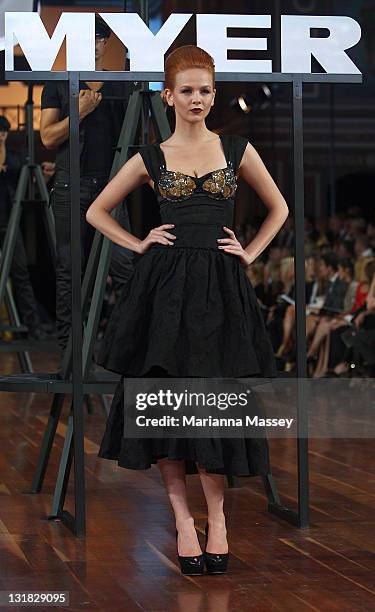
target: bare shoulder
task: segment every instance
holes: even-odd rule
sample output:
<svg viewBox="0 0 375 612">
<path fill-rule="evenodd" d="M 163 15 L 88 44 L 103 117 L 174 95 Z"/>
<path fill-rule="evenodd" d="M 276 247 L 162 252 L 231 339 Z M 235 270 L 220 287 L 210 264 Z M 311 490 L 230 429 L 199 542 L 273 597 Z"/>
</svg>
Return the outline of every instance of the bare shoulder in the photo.
<svg viewBox="0 0 375 612">
<path fill-rule="evenodd" d="M 239 171 L 241 175 L 246 168 L 248 169 L 252 166 L 258 166 L 263 163 L 261 157 L 258 152 L 254 145 L 247 139 L 243 138 L 242 141 L 243 152 L 239 166 Z"/>
<path fill-rule="evenodd" d="M 149 175 L 145 163 L 141 154 L 138 152 L 131 156 L 126 163 L 128 169 L 135 172 L 139 177 L 146 179 Z"/>
</svg>

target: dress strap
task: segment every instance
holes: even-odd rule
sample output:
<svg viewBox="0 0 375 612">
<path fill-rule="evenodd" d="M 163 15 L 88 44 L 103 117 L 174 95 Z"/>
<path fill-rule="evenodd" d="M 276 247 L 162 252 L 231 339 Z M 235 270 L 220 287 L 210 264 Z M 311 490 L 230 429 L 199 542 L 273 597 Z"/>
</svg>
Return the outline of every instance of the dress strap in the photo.
<svg viewBox="0 0 375 612">
<path fill-rule="evenodd" d="M 240 166 L 242 158 L 249 140 L 245 137 L 241 136 L 236 135 L 238 136 L 234 136 L 234 140 L 233 145 L 234 145 L 234 149 L 235 163 L 234 161 L 236 175 L 237 174 L 239 166 Z"/>
<path fill-rule="evenodd" d="M 143 159 L 144 163 L 150 177 L 155 184 L 159 180 L 161 172 L 163 171 L 164 166 L 163 159 L 161 153 L 157 144 L 149 144 L 151 145 L 140 146 L 138 151 Z"/>
<path fill-rule="evenodd" d="M 237 135 L 223 135 L 222 138 L 225 153 L 228 161 L 230 160 L 234 171 L 237 174 L 244 152 L 248 143 L 248 139 L 245 137 Z"/>
</svg>

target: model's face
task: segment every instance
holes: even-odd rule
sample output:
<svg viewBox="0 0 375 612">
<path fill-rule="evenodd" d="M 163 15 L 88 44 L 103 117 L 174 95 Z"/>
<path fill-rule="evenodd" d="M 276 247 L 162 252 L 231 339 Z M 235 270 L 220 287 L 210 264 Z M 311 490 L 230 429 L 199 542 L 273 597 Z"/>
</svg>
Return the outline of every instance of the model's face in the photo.
<svg viewBox="0 0 375 612">
<path fill-rule="evenodd" d="M 176 114 L 186 121 L 192 123 L 196 123 L 204 121 L 213 105 L 216 91 L 213 86 L 211 73 L 207 70 L 199 68 L 193 68 L 177 73 L 176 78 L 175 87 L 171 90 L 167 88 L 166 91 L 167 101 L 170 106 L 174 106 Z"/>
</svg>

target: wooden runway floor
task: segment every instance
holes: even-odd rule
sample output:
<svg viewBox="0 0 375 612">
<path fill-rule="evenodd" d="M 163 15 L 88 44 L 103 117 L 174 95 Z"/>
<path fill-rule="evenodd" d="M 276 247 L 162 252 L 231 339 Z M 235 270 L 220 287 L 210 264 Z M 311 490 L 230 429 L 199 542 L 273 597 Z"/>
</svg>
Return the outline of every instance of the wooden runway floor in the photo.
<svg viewBox="0 0 375 612">
<path fill-rule="evenodd" d="M 52 396 L 0 393 L 0 590 L 37 591 L 42 590 L 69 591 L 70 603 L 69 610 L 102 610 L 106 612 L 232 612 L 281 610 L 286 611 L 357 611 L 375 610 L 375 468 L 373 440 L 315 440 L 310 442 L 311 524 L 310 529 L 300 530 L 268 513 L 262 483 L 259 478 L 241 478 L 241 487 L 226 490 L 226 511 L 231 556 L 229 573 L 223 576 L 181 577 L 177 560 L 173 518 L 157 467 L 143 471 L 123 470 L 114 462 L 97 458 L 97 454 L 106 418 L 98 402 L 94 400 L 94 415 L 85 414 L 86 487 L 87 491 L 87 537 L 82 540 L 75 538 L 61 522 L 48 521 L 69 404 L 66 402 L 42 493 L 35 495 L 27 493 L 32 479 Z M 296 509 L 296 446 L 293 440 L 270 440 L 273 473 L 284 505 Z M 203 546 L 203 530 L 206 516 L 204 499 L 198 476 L 188 476 L 191 505 Z M 18 371 L 15 355 L 3 355 L 2 374 Z M 34 368 L 45 371 L 45 356 L 40 355 L 41 362 L 34 361 Z M 67 506 L 72 512 L 72 490 L 70 485 Z"/>
</svg>

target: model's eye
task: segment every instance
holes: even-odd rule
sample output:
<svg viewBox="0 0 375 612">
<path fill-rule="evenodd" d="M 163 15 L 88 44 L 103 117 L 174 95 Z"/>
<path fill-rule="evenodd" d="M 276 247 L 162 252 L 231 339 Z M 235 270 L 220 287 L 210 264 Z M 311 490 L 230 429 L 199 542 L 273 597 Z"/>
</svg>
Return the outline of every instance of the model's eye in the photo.
<svg viewBox="0 0 375 612">
<path fill-rule="evenodd" d="M 211 93 L 210 92 L 210 90 L 206 89 L 202 90 L 202 93 L 207 94 Z"/>
<path fill-rule="evenodd" d="M 182 93 L 189 93 L 192 91 L 189 89 L 184 89 L 183 88 Z"/>
</svg>

